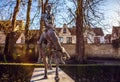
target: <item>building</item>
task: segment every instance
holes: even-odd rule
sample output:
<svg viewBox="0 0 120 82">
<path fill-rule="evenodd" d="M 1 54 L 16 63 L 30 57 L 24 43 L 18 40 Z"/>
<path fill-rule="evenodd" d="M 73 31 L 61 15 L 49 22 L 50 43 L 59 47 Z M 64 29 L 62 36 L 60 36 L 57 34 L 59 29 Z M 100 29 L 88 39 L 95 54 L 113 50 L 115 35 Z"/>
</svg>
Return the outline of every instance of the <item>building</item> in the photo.
<svg viewBox="0 0 120 82">
<path fill-rule="evenodd" d="M 119 37 L 120 39 L 120 26 L 113 26 L 112 30 L 111 41 L 114 40 L 118 39 Z"/>
<path fill-rule="evenodd" d="M 68 28 L 66 24 L 65 25 L 64 23 L 63 28 L 55 28 L 59 37 L 59 41 L 62 43 L 67 43 L 67 44 L 71 43 L 75 44 L 76 42 L 76 28 L 75 27 L 71 28 Z"/>
<path fill-rule="evenodd" d="M 88 27 L 87 25 L 85 28 L 84 35 L 84 39 L 85 43 L 94 43 L 94 38 L 95 34 L 92 29 L 93 28 Z"/>
<path fill-rule="evenodd" d="M 104 34 L 102 28 L 92 28 L 95 35 L 94 36 L 94 43 L 105 43 L 104 36 Z"/>
<path fill-rule="evenodd" d="M 24 22 L 21 20 L 17 20 L 16 23 L 16 28 L 15 26 L 14 31 L 16 35 L 15 40 L 16 38 L 16 43 L 25 43 L 25 37 L 23 33 L 24 29 L 25 25 L 24 27 Z M 8 21 L 0 21 L 0 43 L 5 43 L 6 35 L 8 32 L 9 34 L 9 29 L 11 26 L 11 20 L 6 20 Z"/>
<path fill-rule="evenodd" d="M 57 34 L 58 32 L 59 40 L 61 43 L 65 43 L 69 44 L 70 43 L 75 44 L 76 42 L 76 27 L 74 26 L 71 28 L 67 27 L 67 26 L 65 23 L 62 28 L 56 28 Z M 104 34 L 102 28 L 92 28 L 86 27 L 83 36 L 84 34 L 84 41 L 87 43 L 104 43 Z"/>
<path fill-rule="evenodd" d="M 106 34 L 105 38 L 104 36 L 105 40 L 105 43 L 111 43 L 111 34 Z"/>
<path fill-rule="evenodd" d="M 65 23 L 62 28 L 58 28 L 56 27 L 55 29 L 57 33 L 58 37 L 59 35 L 59 40 L 61 43 L 68 44 L 76 44 L 76 28 L 74 25 L 72 28 L 68 27 Z M 87 43 L 104 43 L 104 34 L 101 28 L 92 28 L 87 27 L 83 28 L 85 29 L 83 36 L 84 34 L 84 41 Z M 17 43 L 23 43 L 21 44 L 25 43 L 24 27 L 24 22 L 20 20 L 17 20 L 16 27 L 14 30 L 16 33 L 17 31 L 16 42 Z M 1 25 L 1 21 L 0 23 L 0 27 L 2 27 L 2 29 L 0 29 L 1 33 L 0 34 L 0 38 L 3 40 L 0 40 L 0 43 L 5 43 L 5 39 L 6 35 L 7 31 L 6 33 L 7 30 L 10 26 L 9 22 L 10 23 L 12 22 L 8 21 L 4 21 L 3 23 L 3 20 Z M 29 33 L 29 40 L 30 38 L 29 42 L 32 43 L 36 43 L 39 36 L 39 30 L 30 30 Z"/>
<path fill-rule="evenodd" d="M 1 44 L 5 43 L 6 36 L 4 32 L 0 31 L 0 42 Z"/>
</svg>

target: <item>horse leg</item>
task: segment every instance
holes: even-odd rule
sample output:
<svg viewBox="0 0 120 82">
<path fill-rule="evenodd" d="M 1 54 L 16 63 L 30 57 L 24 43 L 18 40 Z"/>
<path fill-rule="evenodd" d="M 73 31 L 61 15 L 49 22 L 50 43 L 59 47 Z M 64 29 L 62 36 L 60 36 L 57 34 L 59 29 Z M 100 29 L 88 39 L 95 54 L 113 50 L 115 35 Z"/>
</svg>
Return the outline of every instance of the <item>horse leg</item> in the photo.
<svg viewBox="0 0 120 82">
<path fill-rule="evenodd" d="M 52 53 L 50 53 L 50 56 L 49 54 L 48 59 L 49 69 L 52 70 L 52 63 L 51 65 L 52 59 Z"/>
<path fill-rule="evenodd" d="M 60 79 L 59 78 L 58 67 L 59 67 L 58 56 L 57 55 L 59 54 L 55 53 L 55 60 L 56 68 L 56 72 L 55 81 L 58 82 L 59 82 Z"/>
<path fill-rule="evenodd" d="M 47 76 L 47 69 L 48 65 L 47 67 L 47 62 L 45 54 L 43 56 L 43 61 L 45 69 L 44 70 L 44 79 L 45 79 L 49 78 Z"/>
<path fill-rule="evenodd" d="M 38 63 L 42 63 L 42 57 L 43 59 L 42 54 L 39 50 L 39 55 L 37 63 L 40 64 Z"/>
</svg>

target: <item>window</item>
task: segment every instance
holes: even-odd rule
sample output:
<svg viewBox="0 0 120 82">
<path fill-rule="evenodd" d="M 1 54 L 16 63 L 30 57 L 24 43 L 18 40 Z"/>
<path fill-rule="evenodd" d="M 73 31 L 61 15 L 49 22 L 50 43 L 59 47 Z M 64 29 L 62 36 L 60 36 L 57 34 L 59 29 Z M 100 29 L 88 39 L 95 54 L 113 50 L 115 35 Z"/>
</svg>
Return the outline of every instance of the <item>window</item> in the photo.
<svg viewBox="0 0 120 82">
<path fill-rule="evenodd" d="M 66 33 L 66 28 L 63 28 L 63 33 Z"/>
<path fill-rule="evenodd" d="M 67 43 L 72 43 L 72 37 L 67 37 L 66 40 L 67 38 Z"/>
<path fill-rule="evenodd" d="M 63 37 L 59 37 L 59 40 L 62 44 L 63 42 Z"/>
<path fill-rule="evenodd" d="M 96 43 L 100 43 L 100 37 L 94 37 L 94 42 Z"/>
</svg>

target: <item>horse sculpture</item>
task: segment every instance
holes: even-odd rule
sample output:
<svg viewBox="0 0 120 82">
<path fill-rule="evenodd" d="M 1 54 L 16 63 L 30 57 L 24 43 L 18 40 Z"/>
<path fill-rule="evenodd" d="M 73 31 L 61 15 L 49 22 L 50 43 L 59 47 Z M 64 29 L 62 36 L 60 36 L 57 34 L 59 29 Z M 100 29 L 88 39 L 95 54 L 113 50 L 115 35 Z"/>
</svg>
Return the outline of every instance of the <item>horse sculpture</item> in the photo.
<svg viewBox="0 0 120 82">
<path fill-rule="evenodd" d="M 63 48 L 58 39 L 58 37 L 54 29 L 53 30 L 53 25 L 52 21 L 53 21 L 50 13 L 49 13 L 51 9 L 51 8 L 49 5 L 47 8 L 48 13 L 43 16 L 43 19 L 45 23 L 45 30 L 40 37 L 39 42 L 39 46 L 40 50 L 39 61 L 42 57 L 43 58 L 43 62 L 45 66 L 45 72 L 44 70 L 45 74 L 44 76 L 45 80 L 47 77 L 48 79 L 47 74 L 48 63 L 46 57 L 47 59 L 47 55 L 49 57 L 48 60 L 49 60 L 50 68 L 52 67 L 51 64 L 51 60 L 52 56 L 54 56 L 54 60 L 56 65 L 56 74 L 55 78 L 56 82 L 60 81 L 59 80 L 58 73 L 58 69 L 60 61 L 63 63 L 64 63 L 63 59 L 61 59 L 65 56 L 67 59 L 70 58 L 69 54 L 68 54 L 64 48 Z"/>
<path fill-rule="evenodd" d="M 58 38 L 56 34 L 53 30 L 52 28 L 50 29 L 46 32 L 42 34 L 39 41 L 40 55 L 38 60 L 42 60 L 40 59 L 43 58 L 43 62 L 45 66 L 45 74 L 44 78 L 47 78 L 47 72 L 48 64 L 51 70 L 52 69 L 51 62 L 53 56 L 54 58 L 54 59 L 56 66 L 56 80 L 58 77 L 58 69 L 59 63 L 65 64 L 63 60 L 63 57 L 66 57 L 66 59 L 69 59 L 70 56 L 69 55 L 64 48 L 63 48 L 58 40 Z M 47 61 L 46 57 L 47 58 L 48 56 L 48 63 Z"/>
</svg>

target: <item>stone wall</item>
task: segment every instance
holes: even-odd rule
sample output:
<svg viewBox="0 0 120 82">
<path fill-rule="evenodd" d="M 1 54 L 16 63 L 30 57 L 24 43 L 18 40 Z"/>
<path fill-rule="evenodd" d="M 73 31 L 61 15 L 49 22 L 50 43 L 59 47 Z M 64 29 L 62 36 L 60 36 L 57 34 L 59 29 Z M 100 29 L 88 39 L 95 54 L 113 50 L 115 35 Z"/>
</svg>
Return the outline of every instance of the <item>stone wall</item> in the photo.
<svg viewBox="0 0 120 82">
<path fill-rule="evenodd" d="M 75 44 L 64 44 L 63 46 L 66 50 L 71 56 L 75 56 Z"/>
<path fill-rule="evenodd" d="M 86 57 L 98 57 L 111 58 L 120 58 L 120 48 L 117 49 L 113 48 L 111 44 L 97 44 L 99 45 L 94 44 L 90 44 L 85 46 L 86 47 L 85 51 Z"/>
<path fill-rule="evenodd" d="M 85 58 L 92 57 L 90 58 L 94 57 L 107 58 L 120 58 L 120 48 L 117 49 L 113 48 L 111 44 L 89 44 L 85 45 Z M 75 44 L 63 44 L 63 46 L 66 50 L 71 56 L 75 56 L 76 55 L 75 52 Z M 24 45 L 17 45 L 15 48 L 15 53 L 19 54 L 23 54 L 25 49 Z M 30 45 L 30 53 L 31 51 L 33 55 L 34 52 L 34 56 L 35 54 L 38 55 L 38 50 L 36 45 Z M 0 53 L 4 53 L 3 52 L 4 45 L 0 45 Z"/>
<path fill-rule="evenodd" d="M 86 44 L 85 47 L 85 58 L 92 57 L 90 58 L 95 57 L 97 57 L 100 58 L 98 57 L 103 58 L 118 58 L 116 59 L 120 58 L 120 48 L 117 49 L 113 48 L 111 44 Z M 75 54 L 75 44 L 67 44 L 69 45 L 65 44 L 67 45 L 63 45 L 68 52 L 69 52 L 71 56 L 74 56 Z"/>
</svg>

